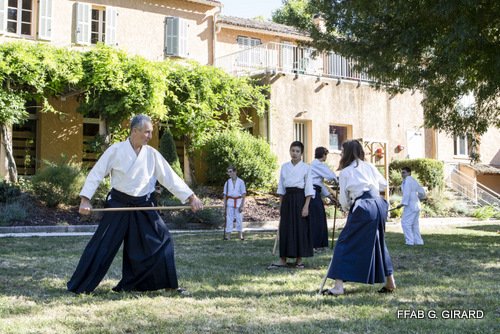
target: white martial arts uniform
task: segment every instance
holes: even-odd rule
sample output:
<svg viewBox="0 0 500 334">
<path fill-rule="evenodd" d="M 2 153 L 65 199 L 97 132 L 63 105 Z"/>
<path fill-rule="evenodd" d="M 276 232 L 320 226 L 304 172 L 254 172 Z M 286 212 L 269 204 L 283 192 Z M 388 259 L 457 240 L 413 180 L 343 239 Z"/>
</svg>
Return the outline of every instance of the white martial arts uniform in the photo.
<svg viewBox="0 0 500 334">
<path fill-rule="evenodd" d="M 352 162 L 349 166 L 341 170 L 339 178 L 339 185 L 340 189 L 339 196 L 339 202 L 345 212 L 348 212 L 355 199 L 361 196 L 365 191 L 371 191 L 378 194 L 380 190 L 387 186 L 387 182 L 375 166 L 367 162 L 358 160 Z"/>
<path fill-rule="evenodd" d="M 286 188 L 290 188 L 294 187 L 304 189 L 304 195 L 314 197 L 315 193 L 312 182 L 311 171 L 311 167 L 306 163 L 300 161 L 295 165 L 291 162 L 287 162 L 282 165 L 280 175 L 277 192 L 280 195 L 286 195 Z"/>
<path fill-rule="evenodd" d="M 129 140 L 126 140 L 112 145 L 104 152 L 87 177 L 85 184 L 80 193 L 81 196 L 91 199 L 103 178 L 110 174 L 112 188 L 131 196 L 138 197 L 151 194 L 155 191 L 156 180 L 165 187 L 183 203 L 194 193 L 177 174 L 172 169 L 168 163 L 158 151 L 150 146 L 146 145 L 142 146 L 138 156 L 135 152 Z"/>
<path fill-rule="evenodd" d="M 241 205 L 243 196 L 246 195 L 246 189 L 245 184 L 243 180 L 238 177 L 234 183 L 231 178 L 226 181 L 224 188 L 224 195 L 226 199 L 226 232 L 230 234 L 233 230 L 233 221 L 236 220 L 236 226 L 235 230 L 242 233 L 242 224 L 243 216 L 239 209 Z"/>
<path fill-rule="evenodd" d="M 316 185 L 321 187 L 321 196 L 325 197 L 329 196 L 330 192 L 326 188 L 322 180 L 333 181 L 337 181 L 337 177 L 335 173 L 323 162 L 317 159 L 314 159 L 311 164 L 311 174 L 313 186 Z"/>
<path fill-rule="evenodd" d="M 405 238 L 405 243 L 408 245 L 423 245 L 424 243 L 420 233 L 419 227 L 420 199 L 425 197 L 425 191 L 413 177 L 408 175 L 403 180 L 401 187 L 403 196 L 401 204 L 404 206 L 401 222 Z"/>
</svg>

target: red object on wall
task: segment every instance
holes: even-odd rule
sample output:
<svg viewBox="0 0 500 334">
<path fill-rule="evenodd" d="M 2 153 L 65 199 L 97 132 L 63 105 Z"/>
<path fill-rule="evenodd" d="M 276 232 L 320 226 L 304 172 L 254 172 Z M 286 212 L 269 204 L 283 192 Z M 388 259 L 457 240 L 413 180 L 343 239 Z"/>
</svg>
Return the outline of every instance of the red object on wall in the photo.
<svg viewBox="0 0 500 334">
<path fill-rule="evenodd" d="M 399 143 L 396 147 L 397 152 L 400 152 L 404 150 L 406 148 L 402 145 L 400 144 Z"/>
<path fill-rule="evenodd" d="M 377 148 L 375 151 L 375 155 L 377 159 L 381 159 L 382 158 L 384 153 L 382 148 Z"/>
</svg>

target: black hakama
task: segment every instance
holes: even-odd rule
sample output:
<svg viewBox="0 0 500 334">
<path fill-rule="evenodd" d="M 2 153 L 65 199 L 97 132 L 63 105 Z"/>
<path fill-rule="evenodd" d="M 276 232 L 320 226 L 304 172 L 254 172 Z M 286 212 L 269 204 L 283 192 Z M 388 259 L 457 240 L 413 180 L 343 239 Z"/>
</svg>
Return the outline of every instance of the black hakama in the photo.
<svg viewBox="0 0 500 334">
<path fill-rule="evenodd" d="M 372 194 L 366 191 L 363 195 L 356 199 L 350 210 L 345 227 L 340 234 L 334 250 L 332 264 L 328 273 L 328 278 L 346 281 L 370 284 L 385 282 L 386 276 L 393 275 L 393 267 L 389 253 L 385 243 L 384 232 L 387 214 L 388 206 L 387 202 L 377 194 Z"/>
<path fill-rule="evenodd" d="M 327 219 L 323 202 L 321 195 L 321 187 L 317 185 L 314 185 L 315 193 L 315 198 L 311 198 L 309 209 L 309 221 L 311 226 L 312 244 L 313 248 L 319 248 L 328 247 L 328 234 Z"/>
<path fill-rule="evenodd" d="M 313 256 L 313 249 L 311 239 L 311 234 L 309 221 L 308 217 L 302 217 L 302 211 L 305 201 L 304 189 L 296 188 L 286 188 L 286 193 L 283 197 L 280 210 L 279 241 L 280 253 L 280 257 L 288 257 L 292 258 L 305 257 L 309 257 Z"/>
<path fill-rule="evenodd" d="M 113 290 L 118 291 L 140 291 L 155 290 L 163 288 L 178 288 L 178 283 L 175 265 L 173 241 L 167 228 L 157 211 L 151 210 L 149 211 L 137 211 L 105 212 L 96 231 L 86 247 L 75 271 L 67 286 L 68 290 L 77 293 L 89 293 L 93 291 L 104 277 L 123 241 L 124 242 L 122 272 L 122 279 Z M 105 207 L 139 207 L 154 206 L 151 196 L 133 197 L 112 188 Z"/>
</svg>

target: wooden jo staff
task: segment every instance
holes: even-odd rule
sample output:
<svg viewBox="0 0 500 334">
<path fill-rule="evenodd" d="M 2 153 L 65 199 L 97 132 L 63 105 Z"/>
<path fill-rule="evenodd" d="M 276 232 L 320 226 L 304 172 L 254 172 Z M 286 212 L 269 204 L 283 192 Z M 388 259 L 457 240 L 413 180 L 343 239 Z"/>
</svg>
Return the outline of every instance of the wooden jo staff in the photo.
<svg viewBox="0 0 500 334">
<path fill-rule="evenodd" d="M 334 195 L 335 201 L 334 206 L 335 204 L 334 215 L 334 221 L 332 233 L 332 239 L 331 248 L 333 249 L 334 245 L 335 229 L 337 208 L 338 202 L 338 195 L 337 197 L 339 187 L 337 183 L 335 194 L 333 191 L 328 185 L 325 185 L 329 192 L 333 195 Z M 328 277 L 327 277 L 333 261 L 333 255 L 330 261 L 325 275 L 321 283 L 319 288 L 318 295 L 321 295 L 325 284 Z"/>
<path fill-rule="evenodd" d="M 332 234 L 332 238 L 331 247 L 329 248 L 333 249 L 334 243 L 335 232 L 336 224 L 337 213 L 338 199 L 338 191 L 339 187 L 337 183 L 335 186 L 335 193 L 330 187 L 330 186 L 325 184 L 325 186 L 330 193 L 330 194 L 334 196 L 334 218 Z"/>
<path fill-rule="evenodd" d="M 161 210 L 175 210 L 192 209 L 190 208 L 192 207 L 183 205 L 184 206 L 168 206 L 146 207 L 125 207 L 107 208 L 103 208 L 91 209 L 91 212 L 107 212 L 130 211 L 138 211 Z M 202 208 L 204 209 L 209 208 L 221 208 L 224 206 L 220 205 L 206 205 Z"/>
</svg>

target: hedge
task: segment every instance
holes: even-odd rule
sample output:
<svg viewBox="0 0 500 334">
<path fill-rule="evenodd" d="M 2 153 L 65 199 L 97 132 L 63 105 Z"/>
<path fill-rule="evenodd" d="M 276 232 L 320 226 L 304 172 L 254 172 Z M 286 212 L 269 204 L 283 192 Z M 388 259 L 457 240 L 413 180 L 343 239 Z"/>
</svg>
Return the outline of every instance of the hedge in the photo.
<svg viewBox="0 0 500 334">
<path fill-rule="evenodd" d="M 442 189 L 444 186 L 444 166 L 443 162 L 437 160 L 424 158 L 417 159 L 410 159 L 398 160 L 392 161 L 389 165 L 389 173 L 393 175 L 404 167 L 409 167 L 412 171 L 412 173 L 418 174 L 420 182 L 426 187 L 430 190 L 435 189 Z"/>
</svg>

